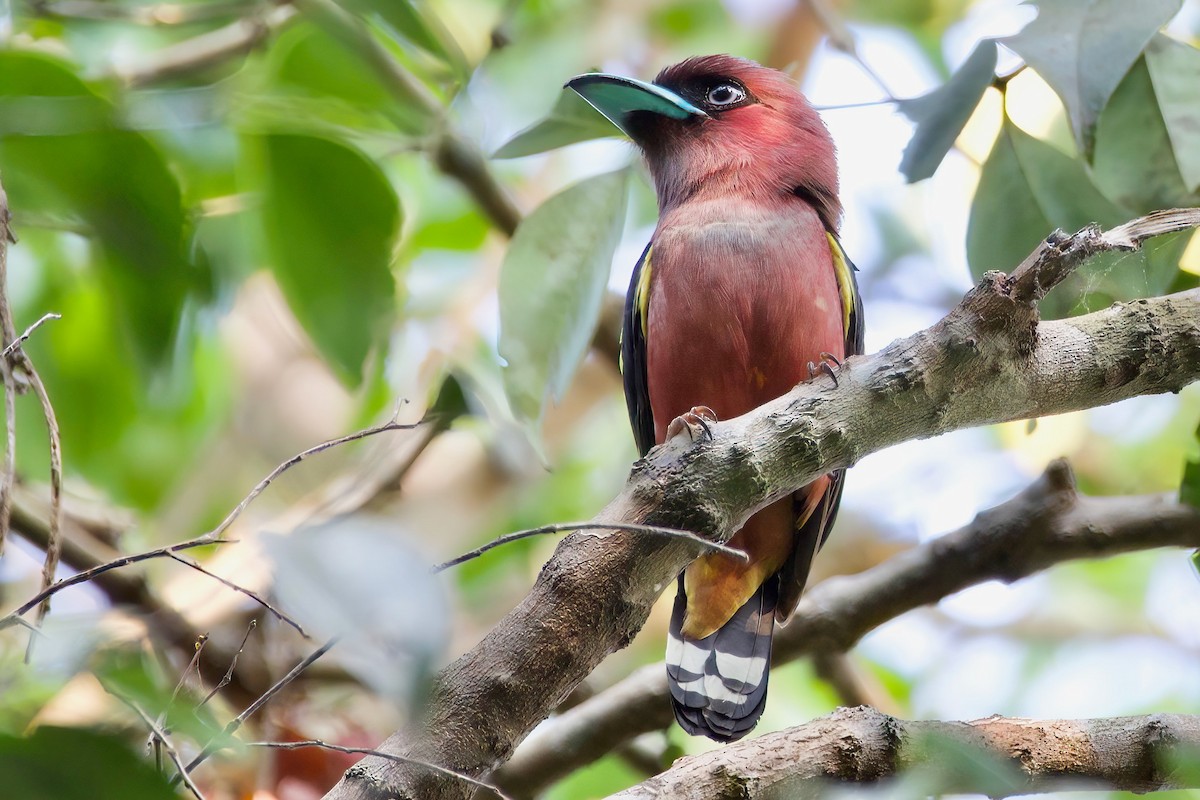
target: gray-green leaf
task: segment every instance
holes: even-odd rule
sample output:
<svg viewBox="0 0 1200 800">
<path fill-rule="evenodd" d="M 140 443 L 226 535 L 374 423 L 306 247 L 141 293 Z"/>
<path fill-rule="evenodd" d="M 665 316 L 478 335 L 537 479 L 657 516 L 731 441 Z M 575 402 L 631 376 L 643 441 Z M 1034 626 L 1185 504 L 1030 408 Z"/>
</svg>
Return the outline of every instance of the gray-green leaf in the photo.
<svg viewBox="0 0 1200 800">
<path fill-rule="evenodd" d="M 1194 192 L 1200 189 L 1200 49 L 1159 34 L 1146 49 L 1145 59 L 1159 107 L 1170 139 L 1179 170 L 1188 190 Z"/>
<path fill-rule="evenodd" d="M 495 158 L 515 158 L 535 154 L 582 141 L 618 135 L 620 131 L 602 115 L 573 91 L 563 90 L 550 113 L 540 121 L 518 133 L 494 153 Z"/>
<path fill-rule="evenodd" d="M 1039 0 L 1037 18 L 1016 35 L 1000 41 L 1016 52 L 1054 88 L 1066 107 L 1080 149 L 1090 161 L 1094 142 L 1094 130 L 1101 111 L 1121 80 L 1154 35 L 1179 9 L 1183 0 Z"/>
<path fill-rule="evenodd" d="M 1129 215 L 1102 195 L 1091 181 L 1082 162 L 1025 133 L 1011 123 L 1006 123 L 984 165 L 970 214 L 967 237 L 968 261 L 974 276 L 993 269 L 1011 271 L 1036 247 L 1040 240 L 1057 228 L 1072 232 L 1094 222 L 1108 227 L 1124 221 Z M 1071 312 L 1089 289 L 1094 270 L 1103 270 L 1103 263 L 1086 267 L 1054 290 L 1042 303 L 1041 310 L 1045 317 L 1059 317 Z"/>
<path fill-rule="evenodd" d="M 503 263 L 499 283 L 500 321 L 499 353 L 506 359 L 505 389 L 516 416 L 531 422 L 540 419 L 547 393 L 561 399 L 587 349 L 597 323 L 613 255 L 621 235 L 625 216 L 627 168 L 585 180 L 550 198 L 524 220 L 514 236 Z"/>
<path fill-rule="evenodd" d="M 970 117 L 993 78 L 997 59 L 997 48 L 994 40 L 986 39 L 981 41 L 960 68 L 944 85 L 929 93 L 918 97 L 899 101 L 898 109 L 917 125 L 916 131 L 904 151 L 900 169 L 910 183 L 925 179 L 933 175 Z"/>
</svg>

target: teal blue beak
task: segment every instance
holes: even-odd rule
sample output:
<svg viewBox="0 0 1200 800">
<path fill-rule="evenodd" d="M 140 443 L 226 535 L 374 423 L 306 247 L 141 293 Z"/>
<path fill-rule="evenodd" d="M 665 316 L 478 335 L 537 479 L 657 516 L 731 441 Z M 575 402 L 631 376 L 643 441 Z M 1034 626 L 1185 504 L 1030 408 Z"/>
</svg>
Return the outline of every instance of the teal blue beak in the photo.
<svg viewBox="0 0 1200 800">
<path fill-rule="evenodd" d="M 649 112 L 677 120 L 693 118 L 709 118 L 708 114 L 674 92 L 652 83 L 614 75 L 599 73 L 589 73 L 575 77 L 564 85 L 573 90 L 614 124 L 628 135 L 632 135 L 629 126 L 630 115 L 634 112 Z"/>
</svg>

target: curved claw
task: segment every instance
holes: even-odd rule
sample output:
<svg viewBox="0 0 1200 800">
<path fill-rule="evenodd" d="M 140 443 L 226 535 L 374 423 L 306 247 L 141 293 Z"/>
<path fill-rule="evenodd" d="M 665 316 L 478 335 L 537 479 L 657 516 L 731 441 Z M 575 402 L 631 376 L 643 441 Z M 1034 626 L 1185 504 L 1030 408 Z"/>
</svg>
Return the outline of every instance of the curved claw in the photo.
<svg viewBox="0 0 1200 800">
<path fill-rule="evenodd" d="M 668 425 L 665 438 L 669 440 L 686 432 L 690 441 L 694 442 L 701 433 L 709 440 L 713 438 L 710 424 L 718 421 L 716 414 L 706 406 L 696 406 L 685 413 L 673 419 Z"/>
<path fill-rule="evenodd" d="M 816 377 L 818 372 L 822 372 L 827 375 L 833 380 L 835 390 L 839 385 L 838 379 L 831 364 L 839 368 L 842 366 L 841 360 L 829 353 L 823 351 L 818 354 L 821 359 L 819 365 L 809 361 L 807 367 L 810 380 Z"/>
</svg>

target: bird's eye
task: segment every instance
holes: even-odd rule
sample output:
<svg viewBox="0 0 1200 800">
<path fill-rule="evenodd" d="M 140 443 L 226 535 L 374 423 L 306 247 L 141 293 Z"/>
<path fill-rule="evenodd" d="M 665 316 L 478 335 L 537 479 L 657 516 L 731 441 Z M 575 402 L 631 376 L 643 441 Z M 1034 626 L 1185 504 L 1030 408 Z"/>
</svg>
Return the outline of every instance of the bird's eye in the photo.
<svg viewBox="0 0 1200 800">
<path fill-rule="evenodd" d="M 718 85 L 709 90 L 706 97 L 707 102 L 711 105 L 719 107 L 733 105 L 740 102 L 746 98 L 746 91 L 739 86 L 727 83 Z"/>
</svg>

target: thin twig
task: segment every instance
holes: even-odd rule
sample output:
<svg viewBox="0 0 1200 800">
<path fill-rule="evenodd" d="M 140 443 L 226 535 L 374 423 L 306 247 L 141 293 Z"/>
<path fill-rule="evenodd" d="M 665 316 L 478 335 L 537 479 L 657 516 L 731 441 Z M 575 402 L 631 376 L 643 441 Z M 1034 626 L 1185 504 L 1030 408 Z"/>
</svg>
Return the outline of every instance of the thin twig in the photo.
<svg viewBox="0 0 1200 800">
<path fill-rule="evenodd" d="M 582 522 L 548 525 L 507 534 L 499 537 L 474 550 L 432 567 L 430 571 L 436 574 L 449 568 L 473 559 L 494 548 L 522 539 L 543 535 L 549 535 L 586 530 L 614 530 L 635 533 L 643 533 L 687 540 L 695 543 L 715 552 L 719 552 L 737 559 L 748 564 L 749 556 L 744 552 L 710 540 L 688 531 L 678 529 L 647 525 L 623 523 Z"/>
<path fill-rule="evenodd" d="M 177 769 L 177 780 L 181 780 L 198 800 L 205 800 L 204 795 L 192 780 L 186 768 L 178 751 L 169 739 L 165 731 L 143 710 L 133 701 L 117 693 L 112 693 L 120 700 L 137 714 L 151 731 L 151 735 L 166 751 Z"/>
<path fill-rule="evenodd" d="M 61 439 L 55 413 L 44 384 L 28 355 L 19 346 L 47 317 L 36 323 L 20 337 L 16 336 L 12 313 L 7 294 L 7 242 L 15 241 L 9 224 L 11 217 L 4 188 L 0 185 L 0 332 L 5 346 L 0 361 L 6 395 L 6 425 L 7 451 L 0 506 L 0 550 L 11 520 L 12 493 L 15 476 L 15 400 L 16 386 L 15 373 L 18 368 L 39 399 L 48 432 L 50 463 L 50 513 L 47 542 L 42 574 L 43 591 L 53 584 L 61 552 L 62 486 L 62 466 Z M 36 624 L 40 625 L 49 610 L 49 594 L 38 608 Z M 35 638 L 31 638 L 26 653 L 26 662 L 30 659 Z"/>
<path fill-rule="evenodd" d="M 33 332 L 46 322 L 52 320 L 57 320 L 61 319 L 61 315 L 54 312 L 48 312 L 30 326 L 19 336 L 5 347 L 0 353 L 0 359 L 7 359 L 21 344 L 29 339 Z"/>
<path fill-rule="evenodd" d="M 884 98 L 884 99 L 840 104 L 822 105 L 817 105 L 813 106 L 814 110 L 821 112 L 876 107 L 884 105 L 891 105 L 901 101 L 896 98 Z"/>
<path fill-rule="evenodd" d="M 13 352 L 41 404 L 49 441 L 50 469 L 50 508 L 48 546 L 46 550 L 42 574 L 42 590 L 47 589 L 53 585 L 62 549 L 62 495 L 63 473 L 61 437 L 54 409 L 41 377 L 24 351 L 18 348 Z M 50 609 L 49 594 L 37 610 L 35 624 L 40 626 Z M 28 649 L 25 657 L 28 662 L 30 653 Z M 31 638 L 30 647 L 34 644 Z"/>
<path fill-rule="evenodd" d="M 241 586 L 210 571 L 194 560 L 183 557 L 173 553 L 168 553 L 164 556 L 187 566 L 209 577 L 236 592 L 240 593 L 256 602 L 282 622 L 292 627 L 306 639 L 312 639 L 299 622 L 278 609 L 257 593 L 245 587 Z"/>
<path fill-rule="evenodd" d="M 182 672 L 164 709 L 159 716 L 157 722 L 160 727 L 165 727 L 168 715 L 182 689 L 186 683 L 188 675 L 194 670 L 200 678 L 199 663 L 202 652 L 209 639 L 208 634 L 202 634 L 197 638 L 194 653 L 187 666 Z"/>
<path fill-rule="evenodd" d="M 206 745 L 202 751 L 187 765 L 186 772 L 192 771 L 213 754 L 224 747 L 221 742 L 234 734 L 244 722 L 264 705 L 276 694 L 292 682 L 305 670 L 334 646 L 338 640 L 335 636 L 300 662 L 237 716 L 227 724 L 221 733 Z M 178 783 L 177 779 L 172 782 L 173 786 Z"/>
<path fill-rule="evenodd" d="M 220 538 L 250 503 L 262 493 L 281 474 L 297 464 L 316 454 L 340 445 L 389 431 L 410 430 L 420 426 L 423 422 L 403 424 L 396 422 L 395 414 L 388 422 L 319 444 L 285 460 L 255 486 L 231 512 L 213 529 L 199 537 L 176 544 L 122 557 L 83 571 L 46 587 L 35 596 L 5 617 L 0 619 L 0 629 L 12 624 L 12 619 L 27 612 L 40 602 L 69 587 L 89 580 L 108 571 L 151 559 L 167 557 L 184 550 L 207 545 L 228 543 L 230 540 Z"/>
<path fill-rule="evenodd" d="M 4 551 L 4 545 L 10 525 L 15 474 L 16 443 L 16 417 L 15 406 L 16 384 L 11 363 L 6 359 L 0 359 L 0 375 L 3 381 L 5 396 L 6 441 L 4 473 L 0 481 L 0 556 Z M 4 188 L 0 184 L 0 337 L 6 345 L 16 338 L 7 296 L 7 246 L 15 241 L 11 228 L 11 217 Z"/>
<path fill-rule="evenodd" d="M 855 38 L 845 23 L 833 8 L 828 4 L 827 0 L 806 0 L 814 15 L 825 30 L 830 44 L 836 49 L 844 53 L 854 60 L 880 88 L 885 94 L 889 102 L 895 102 L 895 97 L 881 77 L 865 60 L 858 51 Z"/>
<path fill-rule="evenodd" d="M 275 742 L 263 741 L 246 743 L 246 746 L 285 750 L 291 750 L 316 747 L 349 754 L 371 755 L 386 760 L 425 768 L 465 782 L 493 793 L 502 800 L 512 800 L 512 798 L 493 785 L 470 776 L 433 763 L 388 753 L 376 749 L 338 745 L 314 739 L 291 742 Z"/>
<path fill-rule="evenodd" d="M 220 536 L 231 525 L 250 503 L 269 487 L 274 480 L 289 469 L 312 456 L 341 445 L 390 431 L 412 430 L 422 425 L 424 421 L 413 423 L 397 423 L 395 414 L 388 422 L 320 443 L 293 456 L 281 463 L 256 485 L 218 525 L 204 536 L 214 538 Z"/>
<path fill-rule="evenodd" d="M 257 622 L 255 619 L 251 619 L 243 638 L 237 650 L 234 654 L 230 664 L 225 674 L 218 683 L 202 700 L 197 707 L 203 707 L 219 691 L 231 683 L 238 661 L 247 643 L 250 634 L 256 628 Z"/>
<path fill-rule="evenodd" d="M 248 4 L 244 2 L 212 3 L 189 5 L 173 2 L 167 2 L 144 6 L 128 6 L 90 0 L 58 0 L 54 2 L 36 0 L 28 4 L 33 14 L 49 18 L 76 19 L 117 22 L 150 27 L 159 27 L 192 24 L 237 16 L 246 12 Z"/>
<path fill-rule="evenodd" d="M 44 589 L 6 616 L 0 619 L 0 630 L 18 622 L 18 618 L 46 599 L 66 588 L 89 581 L 106 572 L 151 559 L 165 557 L 170 553 L 215 544 L 229 543 L 236 540 L 218 539 L 211 539 L 206 536 L 172 545 L 122 557 L 91 568 L 63 579 Z"/>
</svg>

